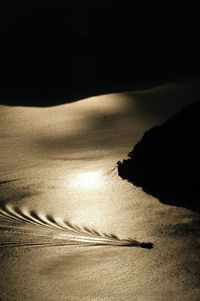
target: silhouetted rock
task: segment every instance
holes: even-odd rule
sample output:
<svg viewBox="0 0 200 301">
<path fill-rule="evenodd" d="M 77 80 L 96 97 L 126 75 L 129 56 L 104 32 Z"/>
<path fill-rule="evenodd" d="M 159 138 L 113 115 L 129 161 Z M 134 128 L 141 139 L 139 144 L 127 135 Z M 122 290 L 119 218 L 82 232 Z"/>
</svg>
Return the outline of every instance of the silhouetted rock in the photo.
<svg viewBox="0 0 200 301">
<path fill-rule="evenodd" d="M 118 162 L 118 174 L 123 178 L 133 183 L 134 185 L 142 187 L 144 191 L 160 199 L 161 202 L 184 207 L 199 211 L 200 207 L 199 173 L 200 171 L 200 147 L 199 143 L 200 131 L 200 101 L 188 106 L 179 113 L 175 115 L 160 126 L 155 127 L 146 132 L 140 142 L 137 143 L 132 151 L 128 155 L 129 159 Z"/>
</svg>

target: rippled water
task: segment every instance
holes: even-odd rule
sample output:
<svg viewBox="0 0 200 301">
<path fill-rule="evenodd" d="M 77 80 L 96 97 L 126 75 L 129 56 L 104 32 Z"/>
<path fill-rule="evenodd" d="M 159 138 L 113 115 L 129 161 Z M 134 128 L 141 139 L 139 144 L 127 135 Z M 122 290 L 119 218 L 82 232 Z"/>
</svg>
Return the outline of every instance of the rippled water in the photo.
<svg viewBox="0 0 200 301">
<path fill-rule="evenodd" d="M 0 175 L 0 234 L 1 278 L 0 282 L 1 300 L 179 300 L 200 300 L 200 256 L 199 252 L 200 242 L 200 221 L 199 214 L 186 209 L 165 205 L 117 176 L 116 162 L 123 159 L 141 137 L 146 129 L 162 122 L 186 104 L 195 101 L 200 95 L 199 83 L 191 83 L 182 85 L 171 85 L 141 92 L 115 94 L 96 97 L 52 108 L 23 108 L 1 106 L 0 111 L 1 164 Z M 140 248 L 140 242 L 151 242 L 155 245 L 152 250 Z"/>
<path fill-rule="evenodd" d="M 140 246 L 140 243 L 130 238 L 122 240 L 113 234 L 100 233 L 96 230 L 85 227 L 81 227 L 72 224 L 68 221 L 63 219 L 56 219 L 50 215 L 41 215 L 33 210 L 29 212 L 16 206 L 15 207 L 10 204 L 2 205 L 0 209 L 1 226 L 1 230 L 6 232 L 5 239 L 11 232 L 11 237 L 18 235 L 24 236 L 25 235 L 27 239 L 13 241 L 5 240 L 1 241 L 1 246 L 11 246 L 48 245 L 69 245 L 73 244 L 90 245 L 102 245 L 125 246 Z M 46 228 L 52 229 L 47 232 Z M 38 230 L 35 226 L 39 226 Z"/>
</svg>

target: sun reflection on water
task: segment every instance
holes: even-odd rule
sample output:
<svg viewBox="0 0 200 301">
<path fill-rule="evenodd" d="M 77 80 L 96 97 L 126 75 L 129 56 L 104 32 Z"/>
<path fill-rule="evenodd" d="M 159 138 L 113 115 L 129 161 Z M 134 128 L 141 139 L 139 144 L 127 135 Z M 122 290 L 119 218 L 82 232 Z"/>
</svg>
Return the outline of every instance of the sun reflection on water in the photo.
<svg viewBox="0 0 200 301">
<path fill-rule="evenodd" d="M 81 172 L 76 175 L 73 179 L 72 182 L 72 186 L 76 188 L 86 189 L 91 190 L 89 189 L 94 189 L 99 188 L 103 186 L 105 181 L 104 178 L 102 171 L 92 171 L 88 172 Z"/>
</svg>

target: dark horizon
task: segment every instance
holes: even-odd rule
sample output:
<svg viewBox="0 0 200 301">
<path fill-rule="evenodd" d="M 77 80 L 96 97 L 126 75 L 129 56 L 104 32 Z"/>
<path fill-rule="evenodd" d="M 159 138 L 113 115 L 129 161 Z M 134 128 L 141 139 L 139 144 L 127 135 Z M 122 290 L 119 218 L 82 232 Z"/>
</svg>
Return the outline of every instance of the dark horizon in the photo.
<svg viewBox="0 0 200 301">
<path fill-rule="evenodd" d="M 44 7 L 30 3 L 23 6 L 18 4 L 1 6 L 0 31 L 0 66 L 1 70 L 0 81 L 0 103 L 5 104 L 44 106 L 59 103 L 86 96 L 129 89 L 180 80 L 199 78 L 200 74 L 200 47 L 198 42 L 199 26 L 199 19 L 197 15 L 197 7 L 191 4 L 187 6 L 181 3 L 181 7 L 159 6 L 154 7 L 150 4 L 125 2 L 118 0 L 109 2 L 79 1 L 57 2 Z"/>
</svg>

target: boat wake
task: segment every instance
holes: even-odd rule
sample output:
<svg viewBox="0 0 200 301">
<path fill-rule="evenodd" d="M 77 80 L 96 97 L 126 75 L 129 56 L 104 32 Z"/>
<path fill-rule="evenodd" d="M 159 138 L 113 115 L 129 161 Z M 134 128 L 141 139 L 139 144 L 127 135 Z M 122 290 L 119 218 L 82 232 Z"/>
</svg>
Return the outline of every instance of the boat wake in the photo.
<svg viewBox="0 0 200 301">
<path fill-rule="evenodd" d="M 150 243 L 140 242 L 130 238 L 126 239 L 122 239 L 113 234 L 101 233 L 93 229 L 89 229 L 88 227 L 75 225 L 67 220 L 63 220 L 59 218 L 56 218 L 51 215 L 45 214 L 47 215 L 40 214 L 33 210 L 29 211 L 19 208 L 8 203 L 0 205 L 0 231 L 5 234 L 1 236 L 4 238 L 0 243 L 0 247 L 21 246 L 60 246 L 67 245 L 98 246 L 102 245 L 134 247 L 152 248 L 154 244 Z"/>
</svg>

